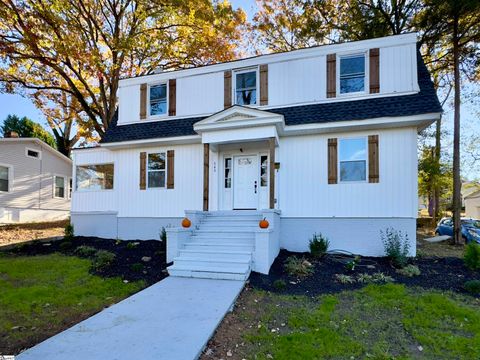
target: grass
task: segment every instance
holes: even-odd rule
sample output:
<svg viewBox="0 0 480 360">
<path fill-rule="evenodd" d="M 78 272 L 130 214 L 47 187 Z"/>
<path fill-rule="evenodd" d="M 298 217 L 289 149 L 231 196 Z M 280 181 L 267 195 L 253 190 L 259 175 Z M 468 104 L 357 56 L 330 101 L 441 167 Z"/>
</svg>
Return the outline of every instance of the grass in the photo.
<svg viewBox="0 0 480 360">
<path fill-rule="evenodd" d="M 91 315 L 139 290 L 145 286 L 142 282 L 135 282 L 125 283 L 119 278 L 110 278 L 106 279 L 90 274 L 91 260 L 74 257 L 54 254 L 48 255 L 31 257 L 23 256 L 18 257 L 0 256 L 0 327 L 0 354 L 16 353 L 23 348 L 30 346 Z"/>
<path fill-rule="evenodd" d="M 213 339 L 216 344 L 227 343 L 222 346 L 223 350 L 234 349 L 235 358 L 276 359 L 354 359 L 361 358 L 384 359 L 407 359 L 416 358 L 439 359 L 480 359 L 480 315 L 479 302 L 471 297 L 406 287 L 396 284 L 369 285 L 362 289 L 314 298 L 303 296 L 278 295 L 256 290 L 244 291 L 234 313 L 227 317 L 227 326 L 234 328 L 237 335 L 232 331 L 223 338 L 224 324 Z"/>
</svg>

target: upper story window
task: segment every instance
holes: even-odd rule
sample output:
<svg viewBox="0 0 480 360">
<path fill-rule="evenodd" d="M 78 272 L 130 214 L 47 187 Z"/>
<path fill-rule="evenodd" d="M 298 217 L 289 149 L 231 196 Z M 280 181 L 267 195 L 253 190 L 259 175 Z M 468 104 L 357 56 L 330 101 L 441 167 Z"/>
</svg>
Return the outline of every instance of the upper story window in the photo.
<svg viewBox="0 0 480 360">
<path fill-rule="evenodd" d="M 160 84 L 158 85 L 154 85 L 150 86 L 149 99 L 149 106 L 150 116 L 166 115 L 167 111 L 167 84 Z"/>
<path fill-rule="evenodd" d="M 339 139 L 339 162 L 340 182 L 345 182 L 366 181 L 367 165 L 367 139 L 364 137 L 360 138 Z"/>
<path fill-rule="evenodd" d="M 54 197 L 57 198 L 65 198 L 65 178 L 61 176 L 54 176 Z"/>
<path fill-rule="evenodd" d="M 249 69 L 235 72 L 235 103 L 239 105 L 257 105 L 257 69 Z"/>
<path fill-rule="evenodd" d="M 166 152 L 162 152 L 158 153 L 148 153 L 148 188 L 164 188 L 166 183 Z"/>
<path fill-rule="evenodd" d="M 76 167 L 76 189 L 81 191 L 84 190 L 109 190 L 113 189 L 114 177 L 114 164 L 99 164 L 95 165 L 82 165 Z"/>
<path fill-rule="evenodd" d="M 41 157 L 41 153 L 40 151 L 28 148 L 26 148 L 25 151 L 27 157 L 35 158 L 36 159 L 40 159 Z"/>
<path fill-rule="evenodd" d="M 340 57 L 339 82 L 340 94 L 356 93 L 365 91 L 365 54 L 355 54 L 357 55 L 342 56 Z"/>
<path fill-rule="evenodd" d="M 9 168 L 5 166 L 0 166 L 0 192 L 8 192 L 9 190 Z"/>
</svg>

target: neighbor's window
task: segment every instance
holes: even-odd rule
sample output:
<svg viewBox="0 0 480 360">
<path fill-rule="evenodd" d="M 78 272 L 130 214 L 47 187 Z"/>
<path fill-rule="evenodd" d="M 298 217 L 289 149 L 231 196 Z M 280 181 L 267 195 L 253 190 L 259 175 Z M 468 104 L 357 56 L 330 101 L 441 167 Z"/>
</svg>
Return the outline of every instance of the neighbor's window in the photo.
<svg viewBox="0 0 480 360">
<path fill-rule="evenodd" d="M 352 139 L 339 139 L 339 161 L 340 181 L 342 182 L 357 181 L 366 181 L 367 153 L 367 143 L 366 138 L 356 138 Z"/>
<path fill-rule="evenodd" d="M 69 187 L 68 189 L 69 193 L 69 197 L 67 198 L 71 199 L 73 188 L 73 179 L 71 178 L 69 178 Z"/>
<path fill-rule="evenodd" d="M 81 191 L 82 190 L 108 190 L 113 189 L 114 177 L 114 164 L 100 164 L 96 165 L 84 165 L 76 167 L 76 189 Z"/>
<path fill-rule="evenodd" d="M 232 170 L 232 159 L 230 158 L 225 158 L 225 170 L 224 168 L 225 174 L 225 188 L 231 188 L 232 176 L 231 178 Z"/>
<path fill-rule="evenodd" d="M 239 105 L 257 105 L 257 70 L 251 70 L 249 71 L 244 71 L 235 73 L 235 103 Z"/>
<path fill-rule="evenodd" d="M 54 197 L 59 198 L 64 198 L 65 196 L 65 178 L 60 176 L 54 176 Z"/>
<path fill-rule="evenodd" d="M 0 166 L 0 191 L 3 192 L 8 192 L 9 190 L 9 168 L 4 166 Z"/>
<path fill-rule="evenodd" d="M 35 158 L 39 159 L 40 157 L 40 152 L 36 150 L 30 149 L 27 148 L 26 151 L 26 155 L 29 157 Z"/>
<path fill-rule="evenodd" d="M 161 188 L 165 187 L 166 179 L 166 155 L 164 151 L 160 153 L 152 153 L 148 154 L 148 188 Z"/>
<path fill-rule="evenodd" d="M 162 115 L 166 114 L 167 108 L 167 88 L 166 84 L 156 85 L 150 86 L 150 93 L 149 97 L 150 103 L 150 115 L 153 116 L 158 115 Z"/>
<path fill-rule="evenodd" d="M 359 92 L 363 92 L 365 89 L 365 57 L 364 53 L 359 55 L 346 56 L 340 57 L 340 93 L 342 94 Z"/>
<path fill-rule="evenodd" d="M 268 156 L 264 155 L 261 156 L 260 176 L 260 186 L 264 187 L 268 186 Z"/>
</svg>

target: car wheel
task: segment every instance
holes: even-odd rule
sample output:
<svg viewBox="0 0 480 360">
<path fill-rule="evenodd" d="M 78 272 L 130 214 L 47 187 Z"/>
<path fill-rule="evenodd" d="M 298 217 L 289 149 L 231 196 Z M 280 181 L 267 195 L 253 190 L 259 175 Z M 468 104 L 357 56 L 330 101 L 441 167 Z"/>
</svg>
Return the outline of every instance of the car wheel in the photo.
<svg viewBox="0 0 480 360">
<path fill-rule="evenodd" d="M 440 236 L 440 233 L 437 231 L 435 231 L 435 236 Z"/>
</svg>

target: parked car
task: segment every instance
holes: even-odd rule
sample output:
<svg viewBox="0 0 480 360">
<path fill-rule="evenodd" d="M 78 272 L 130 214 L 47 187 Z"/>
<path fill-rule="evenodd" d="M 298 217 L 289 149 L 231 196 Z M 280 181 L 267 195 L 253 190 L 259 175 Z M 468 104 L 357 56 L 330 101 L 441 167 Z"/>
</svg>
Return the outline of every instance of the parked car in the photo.
<svg viewBox="0 0 480 360">
<path fill-rule="evenodd" d="M 480 220 L 465 218 L 461 218 L 461 232 L 464 239 L 465 243 L 472 241 L 480 243 Z M 442 218 L 438 224 L 434 234 L 439 235 L 444 235 L 453 236 L 453 218 Z"/>
</svg>

